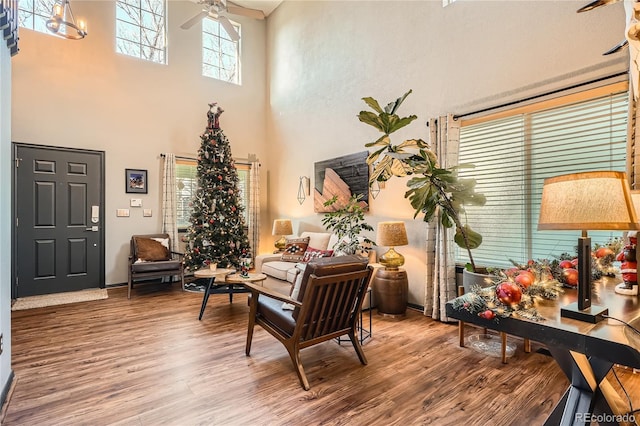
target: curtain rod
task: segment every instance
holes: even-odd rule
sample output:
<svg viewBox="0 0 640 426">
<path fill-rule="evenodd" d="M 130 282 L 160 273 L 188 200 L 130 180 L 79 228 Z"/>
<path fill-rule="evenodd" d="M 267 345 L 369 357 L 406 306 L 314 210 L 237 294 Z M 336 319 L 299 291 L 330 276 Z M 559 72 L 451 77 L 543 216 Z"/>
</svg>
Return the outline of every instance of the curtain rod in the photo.
<svg viewBox="0 0 640 426">
<path fill-rule="evenodd" d="M 240 160 L 235 160 L 233 161 L 237 164 L 244 165 L 252 165 L 252 163 L 247 160 L 244 161 Z M 196 158 L 181 156 L 176 155 L 175 158 L 177 159 L 190 160 L 197 161 L 197 159 Z M 159 155 L 163 158 L 167 157 L 166 156 L 163 152 Z M 258 165 L 261 166 L 260 162 Z"/>
<path fill-rule="evenodd" d="M 494 106 L 463 114 L 458 115 L 454 115 L 454 120 L 473 115 L 507 107 L 537 99 L 543 97 L 556 94 L 565 91 L 596 83 L 629 74 L 626 71 L 602 77 L 596 79 L 555 90 L 514 101 L 508 102 L 500 105 Z"/>
</svg>

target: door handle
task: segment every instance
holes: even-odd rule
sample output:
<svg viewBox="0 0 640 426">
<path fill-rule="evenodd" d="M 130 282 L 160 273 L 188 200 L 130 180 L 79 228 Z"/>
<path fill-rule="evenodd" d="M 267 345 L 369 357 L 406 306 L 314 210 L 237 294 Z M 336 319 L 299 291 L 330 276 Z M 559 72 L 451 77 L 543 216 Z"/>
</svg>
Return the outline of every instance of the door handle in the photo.
<svg viewBox="0 0 640 426">
<path fill-rule="evenodd" d="M 96 224 L 95 226 L 89 227 L 88 227 L 84 230 L 94 232 L 98 232 L 99 228 Z"/>
</svg>

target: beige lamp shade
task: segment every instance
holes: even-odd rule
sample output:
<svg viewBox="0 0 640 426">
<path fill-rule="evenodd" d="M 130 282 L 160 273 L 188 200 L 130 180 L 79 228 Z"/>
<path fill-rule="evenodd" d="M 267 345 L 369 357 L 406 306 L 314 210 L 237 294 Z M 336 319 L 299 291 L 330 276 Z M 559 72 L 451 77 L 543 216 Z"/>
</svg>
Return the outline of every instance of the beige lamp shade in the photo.
<svg viewBox="0 0 640 426">
<path fill-rule="evenodd" d="M 278 235 L 282 236 L 287 235 L 292 235 L 293 233 L 292 224 L 291 220 L 287 219 L 277 219 L 273 221 L 272 235 Z"/>
<path fill-rule="evenodd" d="M 389 270 L 395 270 L 404 264 L 404 256 L 394 250 L 394 247 L 399 246 L 407 245 L 408 241 L 404 222 L 400 221 L 392 221 L 388 222 L 380 222 L 378 225 L 376 244 L 379 246 L 387 246 L 391 248 L 379 258 L 379 263 Z"/>
<path fill-rule="evenodd" d="M 631 192 L 625 173 L 612 171 L 596 171 L 570 174 L 545 179 L 542 196 L 538 226 L 538 230 L 636 230 L 640 227 L 632 199 Z"/>
</svg>

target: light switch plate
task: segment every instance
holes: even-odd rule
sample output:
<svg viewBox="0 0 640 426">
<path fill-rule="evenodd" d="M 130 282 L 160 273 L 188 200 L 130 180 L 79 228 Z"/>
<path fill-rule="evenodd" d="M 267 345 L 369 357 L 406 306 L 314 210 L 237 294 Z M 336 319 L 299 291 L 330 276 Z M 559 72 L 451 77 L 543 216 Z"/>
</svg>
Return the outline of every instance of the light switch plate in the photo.
<svg viewBox="0 0 640 426">
<path fill-rule="evenodd" d="M 143 217 L 152 217 L 152 209 L 143 209 Z"/>
<path fill-rule="evenodd" d="M 116 216 L 119 217 L 128 217 L 130 216 L 129 209 L 117 209 Z"/>
<path fill-rule="evenodd" d="M 142 199 L 137 199 L 134 198 L 130 199 L 130 206 L 133 207 L 141 207 L 142 205 Z"/>
</svg>

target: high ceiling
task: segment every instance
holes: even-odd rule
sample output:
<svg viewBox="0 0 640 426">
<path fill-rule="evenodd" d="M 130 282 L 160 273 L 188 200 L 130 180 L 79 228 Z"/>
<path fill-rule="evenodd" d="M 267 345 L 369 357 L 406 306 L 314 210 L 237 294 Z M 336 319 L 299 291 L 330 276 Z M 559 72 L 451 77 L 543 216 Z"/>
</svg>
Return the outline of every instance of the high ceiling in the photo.
<svg viewBox="0 0 640 426">
<path fill-rule="evenodd" d="M 262 10 L 267 17 L 283 0 L 244 0 L 242 1 L 234 1 L 232 2 L 240 6 L 249 8 Z"/>
</svg>

